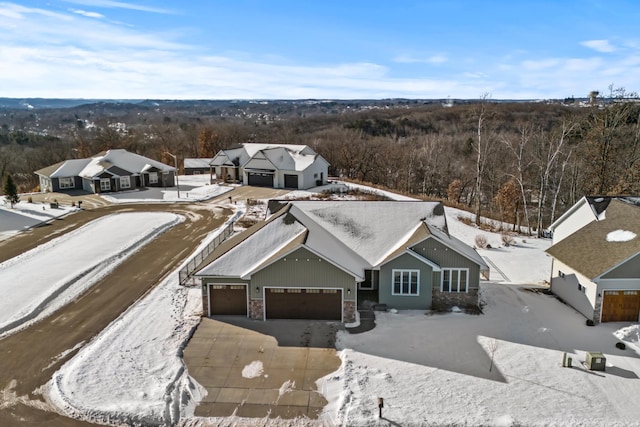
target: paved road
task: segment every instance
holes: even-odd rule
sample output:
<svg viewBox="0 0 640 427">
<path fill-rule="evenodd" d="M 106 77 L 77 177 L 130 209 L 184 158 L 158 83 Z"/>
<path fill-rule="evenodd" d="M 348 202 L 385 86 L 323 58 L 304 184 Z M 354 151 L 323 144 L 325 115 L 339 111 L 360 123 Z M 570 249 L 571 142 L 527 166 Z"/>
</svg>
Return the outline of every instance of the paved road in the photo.
<svg viewBox="0 0 640 427">
<path fill-rule="evenodd" d="M 216 214 L 192 215 L 193 211 L 211 210 L 201 204 L 191 204 L 109 205 L 81 211 L 36 228 L 0 242 L 0 262 L 9 259 L 104 215 L 120 212 L 143 211 L 166 211 L 185 214 L 186 220 L 163 234 L 122 263 L 113 273 L 96 284 L 87 292 L 46 319 L 20 332 L 0 340 L 0 426 L 34 426 L 61 427 L 89 426 L 94 424 L 68 418 L 53 412 L 36 390 L 48 382 L 54 372 L 65 362 L 76 354 L 77 350 L 52 363 L 58 355 L 82 342 L 87 342 L 102 330 L 128 307 L 161 281 L 163 277 L 174 270 L 188 255 L 192 253 L 207 234 L 224 223 L 231 211 L 222 207 L 228 204 L 229 194 L 234 200 L 250 198 L 272 197 L 280 194 L 279 190 L 245 188 L 241 187 L 208 203 L 221 205 Z M 83 208 L 90 204 L 83 202 Z M 43 281 L 47 273 L 43 271 Z"/>
</svg>

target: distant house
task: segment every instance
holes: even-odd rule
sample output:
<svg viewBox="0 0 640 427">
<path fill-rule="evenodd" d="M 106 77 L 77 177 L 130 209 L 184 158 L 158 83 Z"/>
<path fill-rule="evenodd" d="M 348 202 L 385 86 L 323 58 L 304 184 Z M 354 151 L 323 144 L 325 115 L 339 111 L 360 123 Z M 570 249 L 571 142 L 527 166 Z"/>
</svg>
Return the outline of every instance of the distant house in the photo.
<svg viewBox="0 0 640 427">
<path fill-rule="evenodd" d="M 267 220 L 226 241 L 213 252 L 196 274 L 202 281 L 204 313 L 208 315 L 223 314 L 245 315 L 254 319 L 300 318 L 334 320 L 348 322 L 354 321 L 356 308 L 366 299 L 392 308 L 426 310 L 436 304 L 477 305 L 481 271 L 488 277 L 488 267 L 475 250 L 449 234 L 443 205 L 439 202 L 407 201 L 271 201 L 270 206 L 276 212 Z"/>
<path fill-rule="evenodd" d="M 553 244 L 547 251 L 553 258 L 551 278 L 551 291 L 586 317 L 596 323 L 603 322 L 629 321 L 637 323 L 640 319 L 640 197 L 584 197 L 549 227 L 553 232 Z"/>
<path fill-rule="evenodd" d="M 128 190 L 144 187 L 169 187 L 174 186 L 174 178 L 175 168 L 143 156 L 120 149 L 113 149 L 98 154 L 90 158 L 67 160 L 34 172 L 39 177 L 40 191 L 45 192 L 67 192 L 77 190 L 81 190 L 93 193 L 101 193 Z"/>
<path fill-rule="evenodd" d="M 242 183 L 246 185 L 278 188 L 297 189 L 305 189 L 326 184 L 327 180 L 329 163 L 312 149 L 304 145 L 244 143 L 237 146 L 219 151 L 210 163 L 217 177 L 222 180 Z"/>
<path fill-rule="evenodd" d="M 210 158 L 184 158 L 184 171 L 185 175 L 189 175 L 210 174 L 212 167 L 210 163 L 212 159 Z"/>
</svg>

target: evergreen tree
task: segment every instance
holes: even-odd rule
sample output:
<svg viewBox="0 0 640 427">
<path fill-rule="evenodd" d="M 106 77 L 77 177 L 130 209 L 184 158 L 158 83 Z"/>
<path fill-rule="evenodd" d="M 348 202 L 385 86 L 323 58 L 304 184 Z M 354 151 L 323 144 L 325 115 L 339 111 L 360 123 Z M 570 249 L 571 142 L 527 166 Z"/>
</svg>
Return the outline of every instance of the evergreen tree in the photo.
<svg viewBox="0 0 640 427">
<path fill-rule="evenodd" d="M 7 201 L 11 204 L 11 208 L 13 208 L 15 204 L 19 202 L 20 198 L 17 190 L 17 186 L 15 184 L 11 175 L 7 175 L 4 186 L 3 190 Z"/>
</svg>

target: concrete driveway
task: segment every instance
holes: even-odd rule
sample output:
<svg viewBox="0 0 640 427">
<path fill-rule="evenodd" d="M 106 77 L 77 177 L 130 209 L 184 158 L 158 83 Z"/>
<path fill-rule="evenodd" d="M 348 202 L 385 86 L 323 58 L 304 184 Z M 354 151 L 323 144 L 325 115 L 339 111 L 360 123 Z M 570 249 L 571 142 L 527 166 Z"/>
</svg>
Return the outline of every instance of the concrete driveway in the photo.
<svg viewBox="0 0 640 427">
<path fill-rule="evenodd" d="M 316 389 L 316 380 L 337 370 L 341 362 L 332 346 L 335 341 L 335 331 L 342 326 L 336 323 L 288 320 L 263 322 L 236 317 L 225 318 L 221 316 L 217 319 L 204 318 L 184 352 L 184 359 L 191 376 L 207 390 L 208 394 L 196 409 L 195 415 L 202 417 L 225 417 L 233 415 L 250 418 L 279 417 L 289 419 L 304 415 L 315 420 L 328 401 Z M 284 343 L 280 345 L 275 335 Z M 256 327 L 263 332 L 255 331 Z"/>
</svg>

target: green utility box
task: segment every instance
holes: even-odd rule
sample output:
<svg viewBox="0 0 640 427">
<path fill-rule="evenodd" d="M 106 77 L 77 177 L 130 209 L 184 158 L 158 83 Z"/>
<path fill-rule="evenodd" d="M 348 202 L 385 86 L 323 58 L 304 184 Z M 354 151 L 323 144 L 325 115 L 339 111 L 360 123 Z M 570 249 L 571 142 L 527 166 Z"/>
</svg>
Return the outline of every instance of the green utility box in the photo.
<svg viewBox="0 0 640 427">
<path fill-rule="evenodd" d="M 600 371 L 605 371 L 606 363 L 606 359 L 601 352 L 586 352 L 586 364 L 589 370 Z"/>
</svg>

